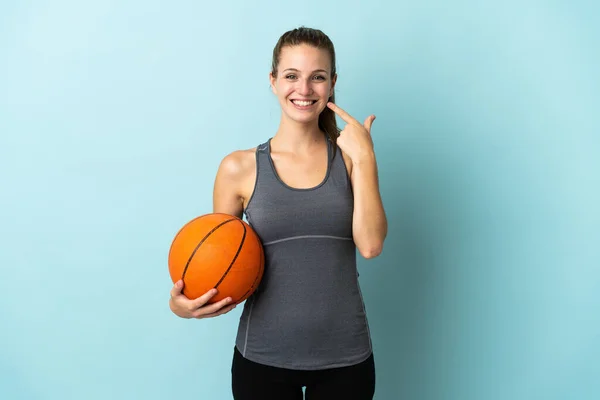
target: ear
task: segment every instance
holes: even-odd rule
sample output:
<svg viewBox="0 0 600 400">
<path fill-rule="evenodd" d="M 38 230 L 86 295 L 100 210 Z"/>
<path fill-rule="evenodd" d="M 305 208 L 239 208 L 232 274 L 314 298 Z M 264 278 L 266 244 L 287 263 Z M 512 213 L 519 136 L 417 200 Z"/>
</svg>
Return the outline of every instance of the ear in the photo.
<svg viewBox="0 0 600 400">
<path fill-rule="evenodd" d="M 275 84 L 276 80 L 277 79 L 273 76 L 272 72 L 269 72 L 269 78 L 271 89 L 274 94 L 276 94 Z"/>
</svg>

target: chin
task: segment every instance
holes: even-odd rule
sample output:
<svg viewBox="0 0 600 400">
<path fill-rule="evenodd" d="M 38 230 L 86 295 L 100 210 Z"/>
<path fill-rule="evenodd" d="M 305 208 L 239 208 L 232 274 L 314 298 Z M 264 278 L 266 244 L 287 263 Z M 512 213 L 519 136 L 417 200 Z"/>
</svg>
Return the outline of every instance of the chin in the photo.
<svg viewBox="0 0 600 400">
<path fill-rule="evenodd" d="M 309 116 L 301 117 L 303 116 L 292 115 L 288 114 L 288 118 L 293 121 L 297 123 L 304 124 L 310 124 L 318 121 L 318 116 Z"/>
</svg>

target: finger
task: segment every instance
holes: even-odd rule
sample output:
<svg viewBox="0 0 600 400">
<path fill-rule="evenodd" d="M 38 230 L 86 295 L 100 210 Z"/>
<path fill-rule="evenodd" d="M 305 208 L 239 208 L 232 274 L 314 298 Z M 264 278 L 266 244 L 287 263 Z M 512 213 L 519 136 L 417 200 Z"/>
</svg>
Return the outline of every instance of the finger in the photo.
<svg viewBox="0 0 600 400">
<path fill-rule="evenodd" d="M 197 298 L 192 301 L 192 306 L 194 309 L 200 307 L 204 305 L 213 297 L 219 292 L 216 288 L 213 288 L 201 296 Z"/>
<path fill-rule="evenodd" d="M 335 112 L 341 119 L 350 124 L 357 124 L 361 124 L 349 114 L 338 106 L 331 102 L 327 102 L 327 106 Z"/>
<path fill-rule="evenodd" d="M 373 123 L 376 118 L 376 116 L 374 115 L 370 115 L 372 116 L 367 117 L 364 123 L 364 126 L 369 133 L 371 132 L 371 128 Z"/>
<path fill-rule="evenodd" d="M 198 319 L 209 318 L 214 317 L 225 314 L 233 310 L 237 305 L 238 304 L 232 304 L 232 305 L 225 307 L 218 311 L 210 314 L 205 314 L 198 317 L 196 318 Z"/>
<path fill-rule="evenodd" d="M 173 297 L 175 297 L 181 294 L 182 290 L 184 285 L 183 280 L 180 280 L 176 282 L 170 292 L 170 296 Z"/>
<path fill-rule="evenodd" d="M 202 307 L 194 312 L 194 317 L 201 317 L 207 315 L 213 314 L 217 312 L 225 307 L 230 305 L 232 301 L 230 297 L 228 297 L 218 302 Z"/>
</svg>

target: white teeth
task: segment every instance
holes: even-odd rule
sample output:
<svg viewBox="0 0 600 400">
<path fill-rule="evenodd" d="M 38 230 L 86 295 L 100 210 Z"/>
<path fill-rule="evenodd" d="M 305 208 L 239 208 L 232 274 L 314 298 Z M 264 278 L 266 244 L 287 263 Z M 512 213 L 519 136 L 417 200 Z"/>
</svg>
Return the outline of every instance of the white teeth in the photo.
<svg viewBox="0 0 600 400">
<path fill-rule="evenodd" d="M 303 101 L 293 100 L 293 103 L 300 106 L 308 106 L 314 103 L 311 101 Z"/>
</svg>

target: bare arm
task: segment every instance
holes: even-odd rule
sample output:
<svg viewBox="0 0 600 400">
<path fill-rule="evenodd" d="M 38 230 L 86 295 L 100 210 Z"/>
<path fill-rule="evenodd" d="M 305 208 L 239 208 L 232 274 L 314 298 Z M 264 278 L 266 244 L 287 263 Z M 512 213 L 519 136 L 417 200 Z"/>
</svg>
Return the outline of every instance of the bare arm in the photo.
<svg viewBox="0 0 600 400">
<path fill-rule="evenodd" d="M 378 256 L 382 251 L 384 241 L 387 235 L 387 220 L 383 206 L 379 188 L 377 166 L 375 154 L 373 153 L 356 162 L 352 162 L 351 173 L 351 181 L 353 186 L 354 198 L 353 231 L 354 240 L 361 255 L 366 258 L 372 258 Z"/>
<path fill-rule="evenodd" d="M 218 169 L 215 180 L 213 192 L 213 212 L 234 215 L 241 219 L 243 211 L 243 201 L 244 199 L 242 194 L 243 180 L 247 172 L 244 161 L 244 153 L 240 151 L 236 151 L 226 156 L 222 161 Z"/>
<path fill-rule="evenodd" d="M 224 158 L 220 165 L 215 179 L 213 195 L 213 211 L 237 216 L 241 218 L 243 209 L 243 197 L 242 192 L 244 179 L 248 174 L 248 157 L 243 155 L 247 153 L 242 151 L 232 153 Z M 211 304 L 206 304 L 218 291 L 212 290 L 195 299 L 188 299 L 182 292 L 184 285 L 183 280 L 179 280 L 172 288 L 169 303 L 170 308 L 173 313 L 182 318 L 195 318 L 199 319 L 210 318 L 225 314 L 235 308 L 235 304 L 231 304 L 232 299 L 228 297 L 218 302 Z"/>
<path fill-rule="evenodd" d="M 370 115 L 362 124 L 338 106 L 332 103 L 327 103 L 330 108 L 348 124 L 340 133 L 336 143 L 342 150 L 346 159 L 353 188 L 354 195 L 353 238 L 358 250 L 363 257 L 370 258 L 378 256 L 382 251 L 384 241 L 387 235 L 387 221 L 380 194 L 376 159 L 371 134 L 371 128 L 376 116 Z"/>
</svg>

